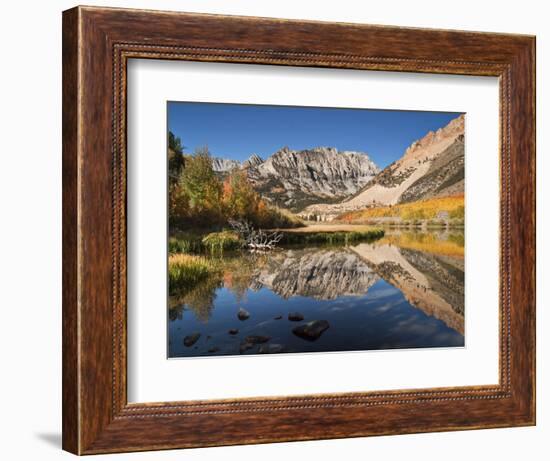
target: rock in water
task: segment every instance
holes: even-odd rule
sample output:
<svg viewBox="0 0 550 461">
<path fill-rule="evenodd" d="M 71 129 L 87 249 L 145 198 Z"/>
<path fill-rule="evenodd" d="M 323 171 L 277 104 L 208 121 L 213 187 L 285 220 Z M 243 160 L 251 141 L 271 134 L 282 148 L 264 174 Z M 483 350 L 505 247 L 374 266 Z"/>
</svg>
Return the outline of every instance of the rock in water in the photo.
<svg viewBox="0 0 550 461">
<path fill-rule="evenodd" d="M 263 344 L 258 348 L 258 353 L 263 354 L 265 354 L 280 353 L 284 351 L 284 346 L 280 344 Z"/>
<path fill-rule="evenodd" d="M 279 316 L 274 317 L 274 320 L 279 320 L 283 318 L 283 316 L 281 315 L 277 315 Z"/>
<path fill-rule="evenodd" d="M 239 352 L 242 353 L 254 347 L 254 344 L 244 341 L 240 343 Z"/>
<path fill-rule="evenodd" d="M 271 338 L 269 336 L 255 335 L 250 335 L 245 338 L 245 342 L 247 342 L 253 344 L 260 344 L 268 342 Z"/>
<path fill-rule="evenodd" d="M 239 330 L 235 328 L 231 328 L 233 329 L 229 329 L 228 332 L 230 335 L 234 335 L 238 334 Z"/>
<path fill-rule="evenodd" d="M 219 351 L 220 349 L 219 347 L 215 346 L 216 347 L 212 347 L 209 349 L 208 350 L 209 353 L 215 353 Z"/>
<path fill-rule="evenodd" d="M 298 312 L 288 313 L 288 319 L 291 321 L 302 321 L 304 318 L 303 314 L 302 314 Z"/>
<path fill-rule="evenodd" d="M 250 313 L 246 310 L 244 308 L 240 307 L 237 315 L 239 319 L 239 320 L 243 321 L 249 318 L 250 317 Z"/>
<path fill-rule="evenodd" d="M 183 339 L 183 342 L 186 347 L 190 347 L 194 345 L 197 342 L 201 335 L 199 332 L 195 332 L 187 336 Z"/>
<path fill-rule="evenodd" d="M 300 325 L 294 328 L 293 328 L 292 332 L 297 336 L 303 339 L 310 341 L 314 341 L 318 339 L 324 331 L 329 328 L 329 322 L 325 320 L 315 320 L 302 325 Z"/>
<path fill-rule="evenodd" d="M 271 339 L 269 336 L 257 335 L 248 335 L 240 345 L 239 351 L 242 353 L 251 349 L 256 345 L 258 344 L 262 344 L 267 342 Z"/>
</svg>

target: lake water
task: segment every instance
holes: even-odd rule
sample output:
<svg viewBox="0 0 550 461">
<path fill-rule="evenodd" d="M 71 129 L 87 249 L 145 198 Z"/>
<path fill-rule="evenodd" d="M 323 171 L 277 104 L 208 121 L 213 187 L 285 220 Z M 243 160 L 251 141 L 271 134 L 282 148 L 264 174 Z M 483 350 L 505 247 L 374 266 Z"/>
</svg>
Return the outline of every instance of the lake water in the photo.
<svg viewBox="0 0 550 461">
<path fill-rule="evenodd" d="M 220 273 L 199 284 L 182 297 L 170 297 L 168 310 L 169 358 L 182 357 L 274 353 L 290 353 L 464 346 L 464 235 L 458 232 L 418 233 L 394 232 L 373 243 L 362 243 L 346 246 L 287 247 L 265 254 L 252 254 L 246 251 L 216 256 L 222 269 Z"/>
</svg>

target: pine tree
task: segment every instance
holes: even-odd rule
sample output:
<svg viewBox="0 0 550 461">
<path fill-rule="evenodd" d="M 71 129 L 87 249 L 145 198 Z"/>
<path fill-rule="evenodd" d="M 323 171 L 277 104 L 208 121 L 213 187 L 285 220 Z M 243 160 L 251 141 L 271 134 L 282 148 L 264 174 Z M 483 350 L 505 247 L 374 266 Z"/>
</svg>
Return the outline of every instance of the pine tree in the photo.
<svg viewBox="0 0 550 461">
<path fill-rule="evenodd" d="M 183 152 L 184 147 L 181 142 L 180 138 L 175 136 L 171 131 L 169 131 L 168 140 L 168 165 L 169 185 L 175 185 L 178 181 L 185 162 Z"/>
</svg>

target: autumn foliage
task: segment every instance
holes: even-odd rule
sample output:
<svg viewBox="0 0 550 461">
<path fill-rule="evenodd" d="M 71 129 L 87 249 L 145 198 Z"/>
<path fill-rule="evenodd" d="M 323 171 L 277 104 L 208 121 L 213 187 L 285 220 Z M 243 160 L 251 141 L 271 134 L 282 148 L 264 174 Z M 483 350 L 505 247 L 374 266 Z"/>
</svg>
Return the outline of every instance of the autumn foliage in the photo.
<svg viewBox="0 0 550 461">
<path fill-rule="evenodd" d="M 255 190 L 249 182 L 245 171 L 236 169 L 231 172 L 223 179 L 213 171 L 210 153 L 206 147 L 197 149 L 193 155 L 184 155 L 169 147 L 169 196 L 169 215 L 171 229 L 178 228 L 200 228 L 217 229 L 225 227 L 229 220 L 245 220 L 260 228 L 283 227 L 295 227 L 300 224 L 297 219 L 265 202 Z M 179 154 L 183 160 L 181 165 L 170 157 Z M 177 147 L 182 143 L 175 137 L 174 142 L 178 141 Z M 176 166 L 171 170 L 172 165 Z"/>
<path fill-rule="evenodd" d="M 376 218 L 398 218 L 404 220 L 432 220 L 444 216 L 450 219 L 464 220 L 464 194 L 454 196 L 433 198 L 419 201 L 394 205 L 372 207 L 357 211 L 345 213 L 339 216 L 336 220 L 348 223 L 354 223 Z"/>
</svg>

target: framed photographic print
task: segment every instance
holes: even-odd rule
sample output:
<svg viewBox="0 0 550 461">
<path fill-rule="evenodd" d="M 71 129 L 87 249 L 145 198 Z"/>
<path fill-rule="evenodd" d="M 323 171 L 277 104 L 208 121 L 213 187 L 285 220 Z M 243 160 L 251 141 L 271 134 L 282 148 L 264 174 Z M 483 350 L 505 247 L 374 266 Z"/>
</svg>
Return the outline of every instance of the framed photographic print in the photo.
<svg viewBox="0 0 550 461">
<path fill-rule="evenodd" d="M 169 258 L 169 358 L 247 354 L 321 352 L 464 346 L 464 115 L 456 113 L 174 102 L 168 102 Z M 357 147 L 368 141 L 380 156 L 377 163 Z M 320 140 L 341 146 L 355 146 L 353 151 L 316 145 Z M 276 144 L 284 138 L 298 146 L 298 150 Z M 196 146 L 190 155 L 182 145 L 181 138 Z M 255 152 L 271 152 L 265 160 Z M 216 158 L 211 151 L 228 153 Z M 210 141 L 201 148 L 201 140 Z"/>
<path fill-rule="evenodd" d="M 528 425 L 535 424 L 535 224 L 534 37 L 526 36 L 88 7 L 77 7 L 63 13 L 63 447 L 70 452 L 85 454 Z"/>
</svg>

